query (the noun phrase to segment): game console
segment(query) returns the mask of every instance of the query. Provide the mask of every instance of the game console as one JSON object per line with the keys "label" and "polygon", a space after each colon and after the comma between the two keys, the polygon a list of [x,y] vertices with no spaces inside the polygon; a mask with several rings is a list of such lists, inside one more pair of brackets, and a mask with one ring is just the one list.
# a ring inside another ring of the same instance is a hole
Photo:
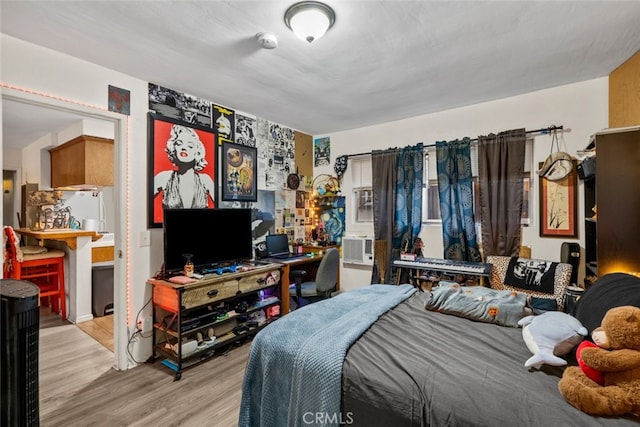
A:
{"label": "game console", "polygon": [[225,273],[226,272],[236,272],[242,266],[236,265],[227,265],[229,266],[224,266],[208,268],[205,268],[201,270],[200,276],[206,278],[206,276],[212,273],[217,273],[215,274],[221,275]]}
{"label": "game console", "polygon": [[246,325],[239,325],[235,327],[232,330],[235,335],[240,335],[249,331],[249,327]]}
{"label": "game console", "polygon": [[238,267],[239,266],[233,265],[229,266],[223,267],[218,267],[216,271],[217,275],[221,275],[226,272],[236,272]]}

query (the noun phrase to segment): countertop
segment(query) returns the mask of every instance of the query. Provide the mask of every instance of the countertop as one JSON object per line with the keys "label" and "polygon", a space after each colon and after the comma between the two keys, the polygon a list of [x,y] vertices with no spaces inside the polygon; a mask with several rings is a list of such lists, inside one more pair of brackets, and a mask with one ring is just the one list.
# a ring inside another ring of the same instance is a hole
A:
{"label": "countertop", "polygon": [[99,233],[102,237],[97,240],[93,240],[92,242],[92,246],[93,248],[100,247],[105,247],[114,246],[114,233]]}
{"label": "countertop", "polygon": [[95,231],[68,229],[54,229],[37,231],[26,228],[20,228],[15,230],[17,232],[23,235],[31,237],[40,240],[41,246],[43,240],[51,240],[64,241],[70,248],[76,250],[77,246],[76,238],[79,237],[90,236],[93,242],[94,242],[102,238],[102,234]]}

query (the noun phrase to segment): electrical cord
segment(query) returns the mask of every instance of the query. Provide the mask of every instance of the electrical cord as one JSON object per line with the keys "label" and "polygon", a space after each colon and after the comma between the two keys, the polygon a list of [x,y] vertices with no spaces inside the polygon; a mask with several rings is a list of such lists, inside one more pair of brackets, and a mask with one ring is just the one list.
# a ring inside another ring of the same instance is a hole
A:
{"label": "electrical cord", "polygon": [[165,266],[164,262],[161,266],[161,267],[160,271],[157,271],[154,277],[155,279],[162,280],[166,278]]}
{"label": "electrical cord", "polygon": [[137,361],[131,352],[131,345],[136,337],[139,336],[142,338],[149,338],[153,336],[153,330],[150,335],[146,336],[142,333],[142,330],[138,327],[140,316],[143,310],[153,301],[151,297],[141,308],[138,312],[136,316],[136,323],[135,321],[136,329],[129,337],[127,345],[127,353],[132,361],[136,363],[144,363],[144,361]]}
{"label": "electrical cord", "polygon": [[138,332],[142,333],[142,329],[138,327],[138,325],[140,321],[140,316],[143,310],[152,302],[152,298],[148,298],[150,299],[141,307],[136,316],[136,324],[135,322],[136,328],[136,332]]}

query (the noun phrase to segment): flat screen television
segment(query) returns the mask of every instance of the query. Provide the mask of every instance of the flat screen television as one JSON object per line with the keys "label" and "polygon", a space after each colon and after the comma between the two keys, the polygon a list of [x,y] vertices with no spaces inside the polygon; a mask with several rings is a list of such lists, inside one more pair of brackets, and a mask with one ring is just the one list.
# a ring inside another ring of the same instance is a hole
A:
{"label": "flat screen television", "polygon": [[196,271],[211,267],[215,267],[225,263],[233,263],[253,258],[252,226],[251,209],[231,209],[219,208],[217,209],[165,209],[163,218],[164,238],[164,272],[169,275],[179,273],[183,268],[186,261],[184,254],[192,254],[192,261],[195,267]]}

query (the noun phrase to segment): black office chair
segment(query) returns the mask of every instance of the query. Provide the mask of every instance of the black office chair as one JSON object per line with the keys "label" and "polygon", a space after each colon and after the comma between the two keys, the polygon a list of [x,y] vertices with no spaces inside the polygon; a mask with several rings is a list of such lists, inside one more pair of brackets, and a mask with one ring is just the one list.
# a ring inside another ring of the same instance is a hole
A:
{"label": "black office chair", "polygon": [[295,302],[298,308],[307,304],[331,297],[332,292],[336,291],[339,265],[339,251],[335,248],[331,248],[326,251],[324,256],[320,263],[316,274],[315,281],[302,281],[307,275],[306,270],[294,270],[289,273],[294,278],[295,284]]}

